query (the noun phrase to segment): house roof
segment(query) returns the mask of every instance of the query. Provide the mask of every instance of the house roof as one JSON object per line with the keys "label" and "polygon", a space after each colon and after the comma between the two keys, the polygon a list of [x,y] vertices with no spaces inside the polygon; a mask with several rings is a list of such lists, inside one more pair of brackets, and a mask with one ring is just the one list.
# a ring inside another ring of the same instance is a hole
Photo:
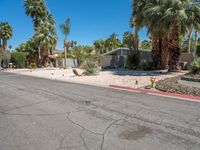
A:
{"label": "house roof", "polygon": [[119,48],[112,50],[106,53],[102,54],[102,56],[104,56],[112,54],[118,51],[119,50],[125,50],[129,51],[129,48]]}

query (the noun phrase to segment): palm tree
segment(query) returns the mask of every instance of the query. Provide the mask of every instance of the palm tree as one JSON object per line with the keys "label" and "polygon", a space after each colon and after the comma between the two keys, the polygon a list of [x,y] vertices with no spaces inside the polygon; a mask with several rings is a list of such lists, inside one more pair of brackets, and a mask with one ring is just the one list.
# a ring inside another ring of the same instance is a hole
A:
{"label": "palm tree", "polygon": [[[154,4],[152,3],[157,3],[160,1],[150,0],[132,0],[132,17],[130,21],[130,25],[135,28],[135,32],[134,35],[135,37],[134,48],[137,53],[138,49],[138,45],[139,39],[138,34],[139,30],[145,26],[148,28],[148,34],[150,34],[152,38],[152,57],[154,62],[155,68],[160,69],[164,69],[168,68],[168,54],[166,50],[166,43],[168,39],[167,36],[163,36],[163,30],[157,22],[162,17],[161,13],[154,13],[153,8],[151,12],[145,10],[152,7],[154,7]],[[153,5],[147,6],[150,3]],[[147,18],[150,17],[152,18]]]}
{"label": "palm tree", "polygon": [[131,54],[135,48],[135,43],[136,37],[135,39],[135,34],[134,34],[130,32],[125,32],[123,36],[123,44],[127,46],[128,46],[128,49],[129,47]]}
{"label": "palm tree", "polygon": [[135,53],[138,52],[139,38],[139,34],[138,36],[139,30],[139,26],[135,20],[136,19],[132,18],[130,20],[130,24],[131,28],[135,28],[134,37],[135,38],[134,43],[134,49],[130,49],[133,50],[134,50]]}
{"label": "palm tree", "polygon": [[41,23],[39,30],[35,33],[34,38],[35,42],[38,47],[39,51],[39,58],[41,55],[42,60],[42,64],[45,66],[49,65],[48,64],[48,58],[50,51],[55,50],[55,49],[57,42],[58,39],[55,28],[55,22],[49,13],[45,14],[47,15],[44,20],[43,23]]}
{"label": "palm tree", "polygon": [[147,3],[147,1],[145,0],[132,0],[132,16],[130,20],[130,26],[135,29],[134,37],[135,37],[134,51],[137,52],[138,52],[139,38],[138,34],[140,29],[140,28],[144,27],[145,23],[144,22],[145,20],[142,10]]}
{"label": "palm tree", "polygon": [[[179,69],[179,62],[180,54],[179,39],[181,34],[185,34],[188,30],[189,26],[190,28],[192,23],[194,25],[200,23],[200,9],[190,1],[186,0],[167,0],[169,1],[163,0],[146,0],[146,5],[143,0],[138,0],[139,2],[145,4],[141,10],[140,15],[142,11],[142,15],[143,19],[141,22],[145,24],[145,26],[147,26],[149,32],[152,36],[153,39],[152,42],[153,51],[152,52],[153,55],[158,56],[158,62],[162,62],[164,60],[165,63],[158,64],[162,67],[168,60],[169,58],[169,70],[172,71],[178,71]],[[191,14],[194,14],[192,19],[191,17]],[[191,22],[188,18],[189,18],[193,20]],[[168,54],[169,52],[169,56],[168,58]]]}
{"label": "palm tree", "polygon": [[105,45],[105,41],[103,40],[98,40],[94,41],[94,44],[93,44],[97,52],[99,52],[99,54],[103,54],[104,53]]}
{"label": "palm tree", "polygon": [[3,43],[3,49],[5,53],[7,49],[7,40],[11,38],[12,38],[13,34],[13,29],[9,23],[7,22],[1,22],[0,25],[0,39],[2,39]]}
{"label": "palm tree", "polygon": [[[35,32],[33,38],[32,37],[35,46],[38,50],[39,59],[39,63],[41,63],[45,66],[47,66],[48,60],[49,51],[51,51],[55,49],[57,42],[58,39],[55,27],[55,21],[52,15],[52,14],[49,13],[48,9],[44,0],[25,0],[24,2],[24,6],[27,15],[32,17],[34,24],[34,30]],[[42,62],[41,60],[42,58]]]}
{"label": "palm tree", "polygon": [[121,42],[118,38],[118,35],[115,33],[112,34],[106,39],[105,44],[106,48],[109,50],[115,49],[116,48],[120,46],[121,46]]}
{"label": "palm tree", "polygon": [[47,8],[44,0],[25,0],[24,3],[24,7],[26,11],[27,16],[31,16],[33,20],[34,24],[34,28],[35,32],[37,31],[40,25],[41,18],[44,16],[47,10]]}
{"label": "palm tree", "polygon": [[[200,9],[190,1],[182,0],[175,0],[177,1],[168,2],[167,4],[169,5],[166,9],[165,15],[162,20],[163,20],[163,25],[165,25],[166,29],[170,31],[169,35],[170,37],[169,45],[168,46],[170,53],[169,71],[178,71],[179,69],[180,48],[179,43],[180,36],[181,34],[185,34],[187,31],[191,26],[191,25],[196,26],[198,26],[200,23],[200,18],[199,20],[200,14]],[[168,20],[170,19],[171,21]],[[186,25],[185,23],[186,21]]]}
{"label": "palm tree", "polygon": [[70,31],[70,18],[67,18],[65,22],[59,26],[61,27],[60,28],[65,36],[64,43],[64,56],[65,54],[64,62],[64,66],[66,69],[67,65],[67,50],[66,50],[68,46],[67,37],[69,35]]}
{"label": "palm tree", "polygon": [[143,8],[142,11],[143,12],[142,17],[144,20],[142,21],[144,25],[148,28],[148,33],[151,35],[152,39],[152,56],[154,63],[154,67],[158,69],[167,69],[168,67],[169,53],[167,47],[168,39],[168,35],[167,31],[165,31],[160,22],[160,18],[162,18],[165,12],[165,11],[160,3],[162,1],[151,0],[144,2],[146,3]]}

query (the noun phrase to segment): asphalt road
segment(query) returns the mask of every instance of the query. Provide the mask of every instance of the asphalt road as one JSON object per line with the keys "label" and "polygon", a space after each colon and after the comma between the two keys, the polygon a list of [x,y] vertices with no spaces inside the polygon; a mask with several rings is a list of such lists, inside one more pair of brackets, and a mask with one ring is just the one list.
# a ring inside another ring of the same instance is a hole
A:
{"label": "asphalt road", "polygon": [[83,85],[36,78],[0,72],[0,150],[200,150],[200,103],[150,95],[117,90]]}

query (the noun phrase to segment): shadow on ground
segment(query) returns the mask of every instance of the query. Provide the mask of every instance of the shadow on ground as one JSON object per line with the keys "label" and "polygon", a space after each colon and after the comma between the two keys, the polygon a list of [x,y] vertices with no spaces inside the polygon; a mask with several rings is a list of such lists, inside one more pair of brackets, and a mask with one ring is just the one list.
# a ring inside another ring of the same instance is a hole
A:
{"label": "shadow on ground", "polygon": [[136,70],[120,69],[105,69],[102,71],[110,71],[113,75],[126,76],[156,76],[167,75],[171,75],[171,73],[165,72],[167,71],[159,70],[146,71],[142,70]]}

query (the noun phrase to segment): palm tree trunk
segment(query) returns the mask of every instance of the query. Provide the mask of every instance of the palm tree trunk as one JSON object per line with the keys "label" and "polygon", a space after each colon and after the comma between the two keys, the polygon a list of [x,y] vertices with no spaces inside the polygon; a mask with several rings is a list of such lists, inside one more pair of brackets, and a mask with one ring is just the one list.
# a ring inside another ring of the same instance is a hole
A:
{"label": "palm tree trunk", "polygon": [[65,37],[64,44],[64,69],[68,68],[67,67],[67,39]]}
{"label": "palm tree trunk", "polygon": [[48,55],[49,57],[48,53],[49,49],[48,51],[48,47],[43,47],[41,51],[41,56],[42,64],[44,67],[48,67],[49,58]]}
{"label": "palm tree trunk", "polygon": [[168,61],[165,58],[165,56],[162,56],[163,52],[163,37],[160,35],[153,37],[152,44],[152,57],[154,64],[155,69],[165,69],[167,65],[166,66],[165,61]]}
{"label": "palm tree trunk", "polygon": [[188,36],[188,53],[191,53],[191,41],[192,33],[192,29],[190,29]]}
{"label": "palm tree trunk", "polygon": [[2,39],[0,37],[0,49],[2,46]]}
{"label": "palm tree trunk", "polygon": [[161,56],[161,60],[160,65],[161,63],[161,69],[168,69],[169,67],[169,56],[168,41],[168,36],[166,35],[167,36],[162,36],[162,41]]}
{"label": "palm tree trunk", "polygon": [[64,67],[66,70],[67,66],[67,53],[66,46],[64,46]]}
{"label": "palm tree trunk", "polygon": [[135,39],[134,50],[137,54],[138,50],[139,40],[139,38],[138,34],[139,30],[138,26],[136,24],[135,26]]}
{"label": "palm tree trunk", "polygon": [[4,54],[7,50],[7,39],[3,39],[3,46]]}
{"label": "palm tree trunk", "polygon": [[157,69],[159,65],[158,66],[159,62],[159,55],[158,48],[159,50],[158,46],[159,48],[158,43],[158,36],[157,38],[156,36],[152,38],[152,53],[151,51],[153,61],[154,63],[154,67]]}
{"label": "palm tree trunk", "polygon": [[169,71],[172,72],[179,72],[180,70],[179,62],[181,53],[180,51],[179,42],[180,30],[179,25],[175,24],[174,24],[169,34],[169,45],[168,43],[170,55],[169,58],[170,56],[169,61]]}
{"label": "palm tree trunk", "polygon": [[194,52],[194,58],[196,61],[197,57],[197,52],[198,38],[198,31],[195,31],[195,39]]}

